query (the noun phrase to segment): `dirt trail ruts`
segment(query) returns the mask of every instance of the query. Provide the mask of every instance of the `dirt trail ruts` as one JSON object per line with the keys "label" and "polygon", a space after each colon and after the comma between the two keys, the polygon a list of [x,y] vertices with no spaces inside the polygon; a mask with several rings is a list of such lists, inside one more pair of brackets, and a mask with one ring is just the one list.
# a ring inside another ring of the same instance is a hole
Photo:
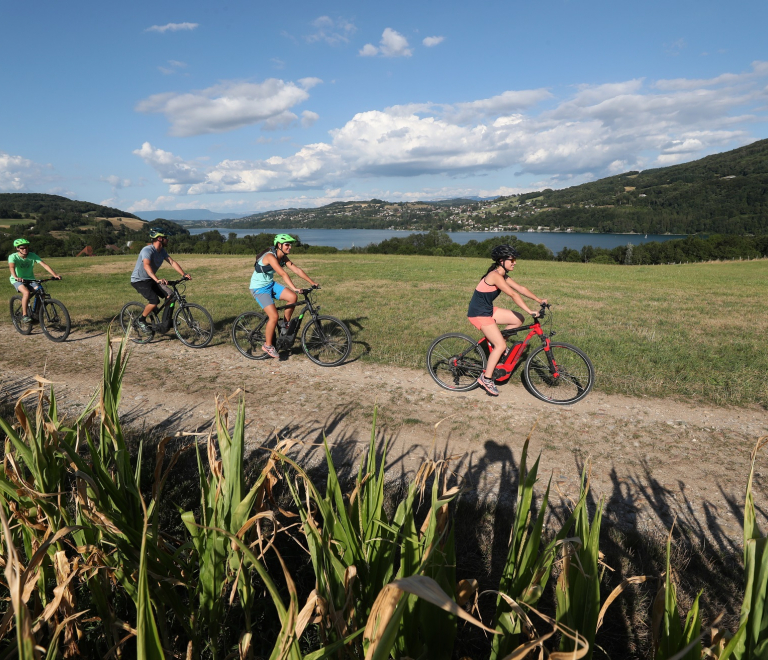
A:
{"label": "dirt trail ruts", "polygon": [[[229,394],[239,387],[245,391],[248,446],[256,447],[277,434],[311,443],[319,441],[324,430],[340,469],[351,468],[369,441],[374,404],[379,406],[377,432],[389,438],[388,470],[393,477],[412,476],[424,458],[455,456],[453,468],[477,497],[514,501],[516,477],[521,447],[530,430],[533,456],[542,451],[541,484],[552,474],[554,487],[572,496],[577,492],[581,467],[591,459],[593,493],[605,497],[607,518],[620,526],[649,530],[667,529],[674,519],[725,552],[741,548],[743,504],[751,451],[758,436],[768,434],[767,412],[757,408],[725,408],[666,399],[634,398],[592,392],[583,402],[562,408],[535,400],[514,377],[493,399],[479,389],[461,395],[440,389],[424,371],[361,362],[362,348],[356,344],[349,362],[338,368],[320,368],[296,351],[287,360],[249,361],[240,356],[231,344],[223,343],[198,350],[186,348],[170,335],[145,346],[133,346],[124,384],[121,412],[125,424],[171,432],[204,429],[211,423],[214,393]],[[61,409],[79,412],[99,385],[106,334],[74,332],[66,343],[53,344],[36,329],[30,337],[19,336],[9,324],[0,327],[0,397],[14,401],[42,372],[55,383]],[[767,455],[759,456],[755,488],[757,505],[765,510]],[[323,451],[314,445],[299,450],[305,463],[321,462]]]}

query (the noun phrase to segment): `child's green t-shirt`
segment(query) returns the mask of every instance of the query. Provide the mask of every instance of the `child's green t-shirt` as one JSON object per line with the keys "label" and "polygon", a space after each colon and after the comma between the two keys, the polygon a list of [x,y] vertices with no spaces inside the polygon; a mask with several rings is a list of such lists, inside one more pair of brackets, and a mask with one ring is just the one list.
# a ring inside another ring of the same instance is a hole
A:
{"label": "child's green t-shirt", "polygon": [[[34,264],[43,260],[36,254],[30,252],[25,259],[18,253],[11,254],[8,258],[8,264],[12,263],[15,265],[16,277],[18,279],[34,279]],[[13,285],[14,279],[12,276],[8,279]]]}

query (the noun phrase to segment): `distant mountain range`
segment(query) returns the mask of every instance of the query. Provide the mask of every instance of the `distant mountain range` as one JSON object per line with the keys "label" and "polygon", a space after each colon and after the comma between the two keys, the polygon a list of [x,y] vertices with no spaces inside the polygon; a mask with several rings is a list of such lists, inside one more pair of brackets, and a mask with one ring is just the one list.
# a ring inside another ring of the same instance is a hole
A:
{"label": "distant mountain range", "polygon": [[235,219],[243,217],[243,214],[238,215],[236,214],[218,213],[205,209],[186,209],[184,210],[164,210],[142,211],[135,214],[143,220],[150,221],[160,218],[176,221],[213,221],[225,219]]}

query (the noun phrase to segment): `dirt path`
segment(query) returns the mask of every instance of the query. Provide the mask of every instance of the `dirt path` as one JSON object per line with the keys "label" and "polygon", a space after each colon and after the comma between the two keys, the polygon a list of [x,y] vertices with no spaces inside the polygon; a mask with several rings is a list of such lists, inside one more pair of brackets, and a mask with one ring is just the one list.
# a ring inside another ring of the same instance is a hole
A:
{"label": "dirt path", "polygon": [[[204,429],[211,421],[214,393],[229,394],[240,386],[245,392],[248,444],[256,448],[276,431],[282,436],[315,443],[325,432],[340,466],[352,468],[369,440],[374,404],[379,405],[378,432],[391,440],[387,466],[392,476],[412,476],[423,459],[455,454],[454,469],[476,495],[514,501],[515,478],[522,445],[532,426],[531,445],[534,455],[542,451],[541,475],[545,481],[551,471],[556,488],[571,495],[577,492],[580,469],[591,458],[593,491],[607,500],[606,516],[618,526],[666,530],[674,518],[725,552],[741,546],[741,518],[750,454],[758,436],[768,434],[768,417],[763,409],[722,408],[669,400],[612,396],[594,392],[576,406],[558,407],[535,400],[514,377],[496,400],[478,389],[463,395],[441,390],[424,371],[374,365],[360,361],[361,347],[355,346],[350,362],[339,368],[320,368],[296,352],[284,361],[247,361],[229,343],[191,350],[167,336],[146,346],[134,346],[125,379],[122,412],[126,425],[171,431]],[[0,398],[13,400],[32,383],[31,375],[44,374],[55,383],[62,408],[80,411],[99,384],[105,336],[74,331],[65,344],[52,344],[36,330],[30,337],[19,336],[9,324],[0,325]],[[768,454],[758,459],[756,495],[757,506],[768,507],[767,486]],[[312,462],[323,459],[318,447],[305,447],[303,459]]]}

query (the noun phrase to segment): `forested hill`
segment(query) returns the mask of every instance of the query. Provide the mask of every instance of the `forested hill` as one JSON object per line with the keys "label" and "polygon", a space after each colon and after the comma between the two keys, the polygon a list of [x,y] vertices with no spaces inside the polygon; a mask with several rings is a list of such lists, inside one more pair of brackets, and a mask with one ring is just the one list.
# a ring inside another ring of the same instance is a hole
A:
{"label": "forested hill", "polygon": [[0,218],[11,218],[38,217],[50,214],[60,219],[67,215],[73,214],[107,218],[112,217],[120,217],[138,219],[138,217],[130,213],[117,209],[87,202],[72,200],[62,196],[38,193],[0,193]]}
{"label": "forested hill", "polygon": [[501,230],[522,231],[541,228],[617,232],[697,234],[768,234],[768,139],[688,163],[638,172],[629,172],[561,190],[545,190],[512,197],[396,203],[381,200],[338,202],[317,208],[270,211],[238,219],[200,223],[195,226],[245,228],[385,228],[415,230]]}
{"label": "forested hill", "polygon": [[546,190],[519,196],[516,200],[518,204],[530,204],[547,211],[547,224],[595,228],[602,231],[635,231],[645,233],[698,233],[761,234],[768,233],[768,140],[761,140],[750,145],[688,163],[638,172],[630,172],[561,190]]}

